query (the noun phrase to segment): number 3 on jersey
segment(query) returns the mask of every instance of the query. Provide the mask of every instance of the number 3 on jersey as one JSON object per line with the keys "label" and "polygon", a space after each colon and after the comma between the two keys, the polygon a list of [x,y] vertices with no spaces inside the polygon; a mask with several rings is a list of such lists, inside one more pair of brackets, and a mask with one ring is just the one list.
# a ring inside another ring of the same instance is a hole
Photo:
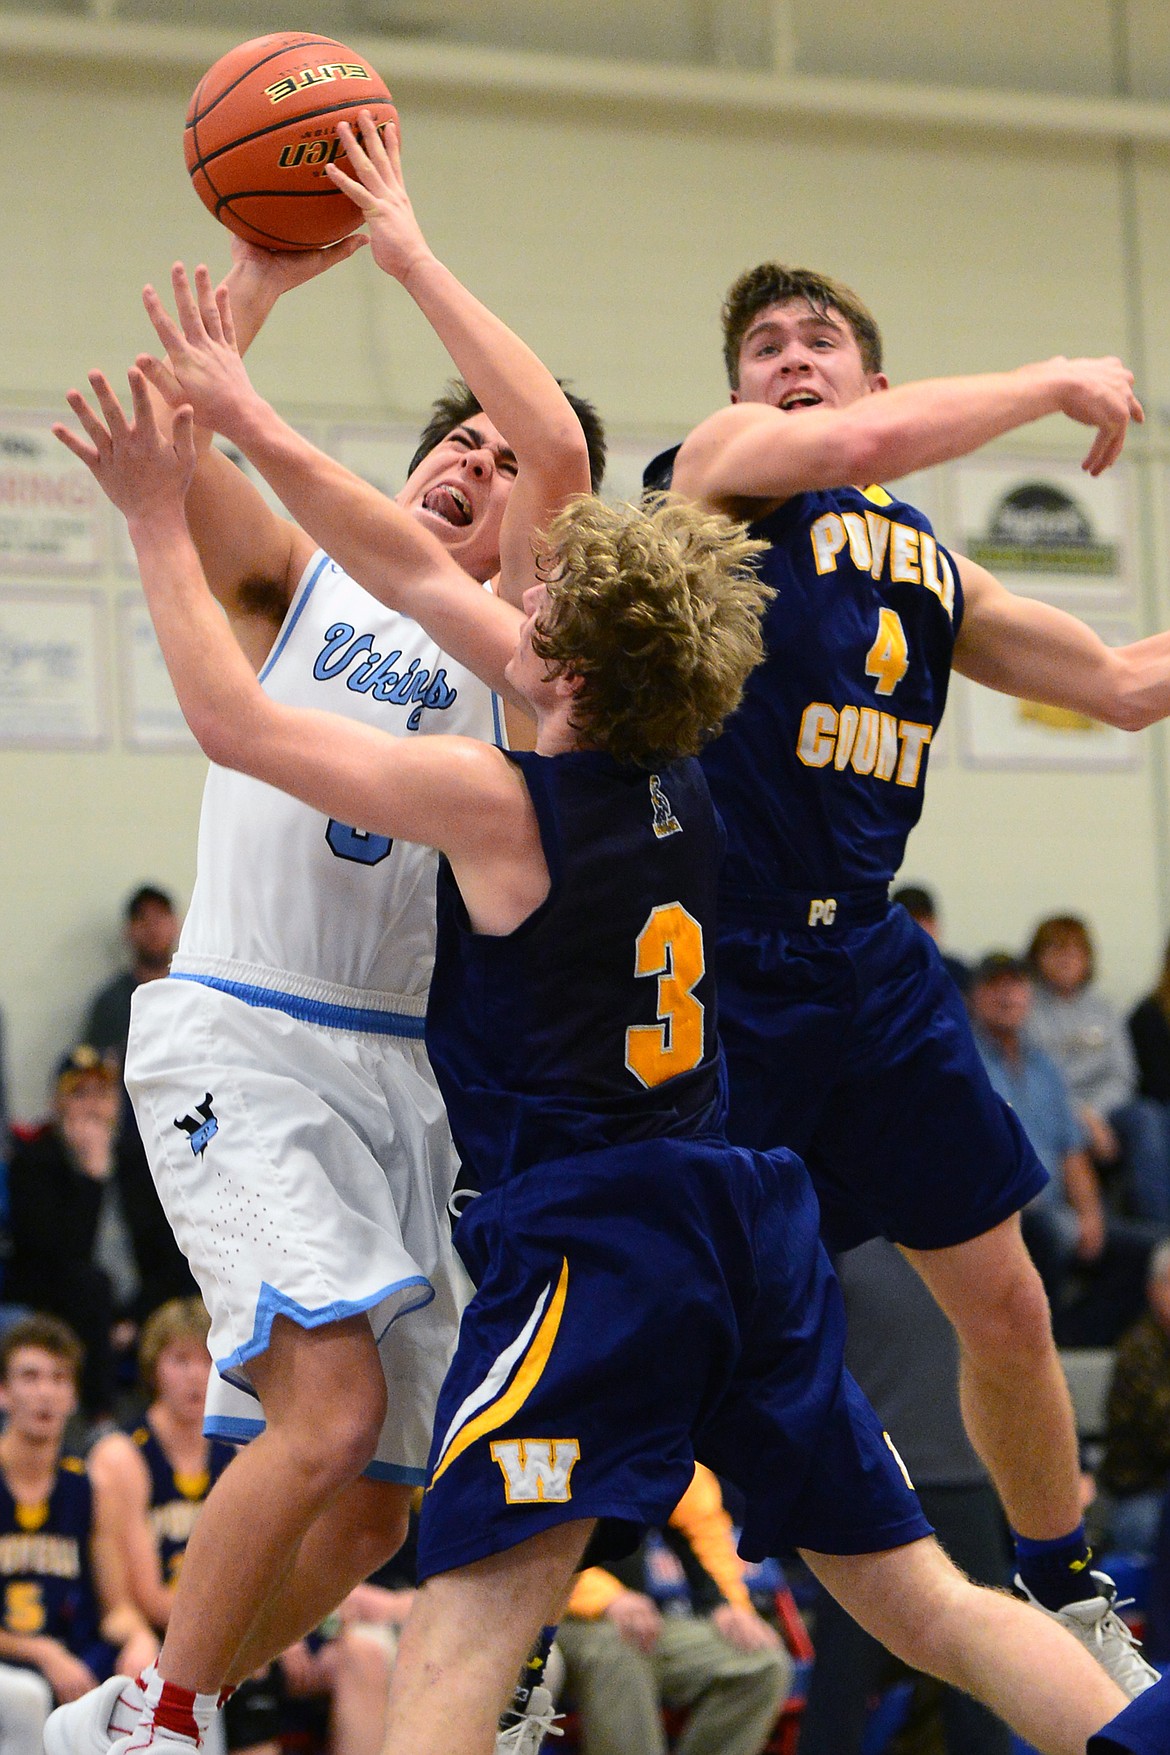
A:
{"label": "number 3 on jersey", "polygon": [[876,679],[874,691],[879,696],[890,696],[904,676],[909,666],[908,644],[900,616],[889,607],[881,607],[877,636],[866,658],[865,674]]}
{"label": "number 3 on jersey", "polygon": [[692,993],[705,971],[702,927],[680,903],[655,906],[635,942],[635,977],[658,977],[657,1025],[631,1025],[626,1032],[625,1065],[644,1087],[651,1088],[699,1065],[704,1051],[704,1007]]}

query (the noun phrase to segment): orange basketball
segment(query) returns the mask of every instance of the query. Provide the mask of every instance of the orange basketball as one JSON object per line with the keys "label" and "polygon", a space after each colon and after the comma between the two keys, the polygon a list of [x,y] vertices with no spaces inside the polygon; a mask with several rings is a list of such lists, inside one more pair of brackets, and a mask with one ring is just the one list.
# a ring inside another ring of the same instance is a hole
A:
{"label": "orange basketball", "polygon": [[388,88],[366,60],[338,41],[314,34],[283,32],[247,41],[218,60],[200,80],[189,105],[184,135],[185,159],[197,193],[213,215],[238,236],[268,249],[312,249],[337,242],[359,227],[362,216],[357,206],[333,186],[324,169],[330,162],[346,163],[336,129],[341,118],[355,126],[358,109],[368,108],[381,128],[392,110]]}

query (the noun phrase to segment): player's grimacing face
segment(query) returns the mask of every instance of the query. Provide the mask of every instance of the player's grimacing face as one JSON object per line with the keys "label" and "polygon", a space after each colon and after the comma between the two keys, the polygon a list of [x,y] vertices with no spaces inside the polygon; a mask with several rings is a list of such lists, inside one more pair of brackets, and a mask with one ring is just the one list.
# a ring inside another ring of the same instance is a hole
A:
{"label": "player's grimacing face", "polygon": [[500,525],[517,470],[516,458],[497,428],[480,412],[454,428],[419,464],[396,499],[439,539],[450,554],[471,576],[485,582],[499,570]]}
{"label": "player's grimacing face", "polygon": [[819,312],[801,298],[767,307],[752,320],[740,346],[739,387],[730,395],[733,402],[763,403],[790,413],[816,406],[842,408],[889,384],[883,373],[866,373],[857,338],[842,315],[831,307]]}

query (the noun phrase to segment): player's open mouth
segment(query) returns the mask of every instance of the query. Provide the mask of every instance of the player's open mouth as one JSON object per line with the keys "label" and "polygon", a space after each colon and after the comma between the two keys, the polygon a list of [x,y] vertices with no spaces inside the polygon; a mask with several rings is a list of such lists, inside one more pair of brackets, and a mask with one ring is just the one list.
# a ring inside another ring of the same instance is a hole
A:
{"label": "player's open mouth", "polygon": [[472,523],[474,511],[471,501],[459,488],[447,483],[443,483],[431,489],[424,495],[422,504],[425,509],[457,528],[464,528]]}
{"label": "player's open mouth", "polygon": [[810,390],[799,390],[791,392],[780,400],[778,405],[781,410],[788,411],[794,409],[821,405],[822,398]]}

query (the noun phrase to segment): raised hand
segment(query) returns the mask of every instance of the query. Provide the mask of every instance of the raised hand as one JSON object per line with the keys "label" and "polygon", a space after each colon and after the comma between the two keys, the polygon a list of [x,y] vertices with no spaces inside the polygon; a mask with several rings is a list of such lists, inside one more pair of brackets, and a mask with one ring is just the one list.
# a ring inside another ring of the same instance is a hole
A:
{"label": "raised hand", "polygon": [[1111,357],[1053,361],[1063,372],[1065,379],[1060,398],[1061,410],[1070,418],[1099,430],[1081,466],[1094,477],[1116,462],[1122,452],[1129,422],[1144,423],[1144,411],[1134,392],[1134,377],[1119,358]]}
{"label": "raised hand", "polygon": [[230,295],[226,283],[215,289],[206,265],[196,267],[194,289],[182,263],[175,263],[171,273],[178,322],[173,319],[152,285],[143,290],[143,304],[168,358],[165,363],[147,355],[140,355],[136,363],[142,373],[172,407],[179,401],[191,404],[199,424],[233,438],[240,419],[261,402],[250,381],[237,348]]}
{"label": "raised hand", "polygon": [[227,277],[229,281],[239,280],[264,288],[274,301],[277,297],[302,285],[352,256],[370,243],[368,236],[359,230],[334,245],[321,248],[283,251],[261,248],[235,235],[231,237],[232,266]]}
{"label": "raised hand", "polygon": [[360,143],[347,121],[339,122],[338,129],[353,176],[341,170],[336,163],[326,166],[326,174],[361,210],[368,225],[372,253],[379,267],[403,283],[414,266],[432,255],[407,196],[401,163],[400,131],[397,114],[393,111],[381,134],[368,110],[359,111]]}
{"label": "raised hand", "polygon": [[95,370],[88,378],[101,413],[97,414],[81,392],[70,389],[66,399],[88,437],[88,442],[63,423],[54,423],[52,434],[88,467],[105,493],[130,521],[161,512],[179,512],[196,464],[191,407],[179,406],[169,436],[160,432],[143,373],[135,366],[128,374],[134,418],[128,421],[105,375]]}

